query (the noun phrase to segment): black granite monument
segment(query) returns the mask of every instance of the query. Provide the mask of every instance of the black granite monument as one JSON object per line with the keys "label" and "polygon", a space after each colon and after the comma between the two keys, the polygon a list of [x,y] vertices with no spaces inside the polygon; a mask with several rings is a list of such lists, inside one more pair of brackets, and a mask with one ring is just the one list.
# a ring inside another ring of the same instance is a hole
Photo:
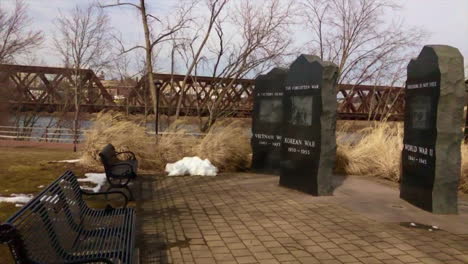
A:
{"label": "black granite monument", "polygon": [[254,99],[254,105],[252,119],[252,136],[251,143],[253,152],[252,159],[252,169],[257,172],[266,173],[279,174],[282,116],[283,107],[282,102],[284,84],[287,74],[287,69],[275,68],[267,74],[258,76],[255,82]]}
{"label": "black granite monument", "polygon": [[334,165],[336,153],[336,139],[335,135],[337,106],[336,97],[336,81],[338,74],[338,67],[330,62],[322,62],[319,57],[308,55],[301,55],[291,66],[286,80],[283,101],[283,127],[281,151],[280,185],[300,190],[313,195],[331,195],[333,191],[332,182],[332,172]]}
{"label": "black granite monument", "polygon": [[414,205],[431,212],[441,214],[457,214],[457,194],[461,169],[461,154],[460,149],[463,138],[464,111],[463,113],[465,92],[464,81],[463,58],[458,49],[448,46],[433,45],[424,47],[417,59],[412,59],[407,68],[408,75],[406,86],[405,101],[406,99],[404,134],[404,144],[402,154],[402,170],[400,192],[400,197]]}

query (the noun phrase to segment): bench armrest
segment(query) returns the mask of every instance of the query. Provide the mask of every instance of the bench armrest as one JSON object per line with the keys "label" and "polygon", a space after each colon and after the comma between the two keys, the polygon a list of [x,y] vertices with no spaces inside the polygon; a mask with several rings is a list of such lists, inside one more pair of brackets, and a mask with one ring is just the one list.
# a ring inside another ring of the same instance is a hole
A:
{"label": "bench armrest", "polygon": [[99,192],[93,193],[95,192],[89,192],[82,190],[81,191],[83,195],[86,195],[93,196],[100,195],[115,194],[119,194],[123,196],[125,201],[125,202],[122,208],[126,208],[128,204],[128,200],[129,200],[126,194],[120,191],[113,191],[103,192]]}
{"label": "bench armrest", "polygon": [[129,154],[133,157],[131,159],[135,160],[136,158],[135,154],[133,152],[129,151],[125,151],[121,152],[116,152],[116,156],[122,154]]}
{"label": "bench armrest", "polygon": [[106,258],[93,258],[89,259],[86,259],[82,260],[72,261],[64,262],[64,264],[79,264],[92,263],[97,263],[102,262],[106,263],[111,264],[115,263]]}

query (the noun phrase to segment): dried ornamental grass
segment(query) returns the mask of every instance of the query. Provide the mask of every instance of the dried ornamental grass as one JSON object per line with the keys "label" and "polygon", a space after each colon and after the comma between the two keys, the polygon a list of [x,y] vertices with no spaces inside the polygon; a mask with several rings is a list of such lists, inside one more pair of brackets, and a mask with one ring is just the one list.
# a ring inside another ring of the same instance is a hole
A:
{"label": "dried ornamental grass", "polygon": [[195,149],[201,140],[201,139],[189,134],[189,132],[184,127],[185,121],[176,121],[166,130],[164,134],[160,135],[152,156],[154,164],[152,169],[160,171],[164,170],[167,163],[173,163],[185,157],[191,157],[196,155]]}
{"label": "dried ornamental grass", "polygon": [[251,151],[248,130],[243,122],[220,122],[216,125],[203,137],[198,137],[190,135],[185,121],[174,122],[156,141],[154,135],[147,135],[144,127],[126,119],[123,115],[112,113],[100,113],[94,121],[93,125],[85,135],[85,139],[82,150],[81,163],[87,167],[103,169],[98,154],[106,144],[111,143],[119,150],[129,150],[135,153],[140,162],[140,168],[155,171],[163,171],[167,163],[173,163],[185,157],[199,156],[203,159],[207,158],[222,171],[233,171],[247,169],[250,165],[250,157]]}
{"label": "dried ornamental grass", "polygon": [[248,134],[248,130],[244,122],[240,121],[228,122],[230,121],[220,121],[211,128],[206,136],[201,141],[196,150],[197,155],[203,159],[209,159],[220,171],[235,171],[244,170],[250,167],[251,160],[250,155],[252,152],[250,142],[250,138]]}
{"label": "dried ornamental grass", "polygon": [[468,193],[468,144],[466,143],[462,145],[462,151],[461,149],[462,155],[462,171],[461,175],[460,188],[464,193]]}
{"label": "dried ornamental grass", "polygon": [[[397,182],[399,181],[401,166],[401,157],[403,134],[402,124],[393,124],[385,122],[374,123],[371,127],[352,132],[352,125],[342,124],[340,128],[337,132],[337,138],[338,146],[335,172],[350,175],[366,175],[384,178]],[[461,147],[462,159],[462,167],[460,185],[460,190],[468,194],[468,144],[464,143]]]}
{"label": "dried ornamental grass", "polygon": [[147,135],[143,126],[139,125],[134,122],[126,120],[124,116],[120,114],[110,113],[99,113],[95,119],[92,126],[85,134],[85,140],[81,152],[81,163],[87,167],[98,168],[102,168],[98,154],[106,144],[112,143],[117,150],[120,151],[127,150],[135,153],[140,162],[140,166],[142,169],[151,168],[154,162],[151,156],[152,156],[151,149],[154,149],[154,140]]}
{"label": "dried ornamental grass", "polygon": [[[468,142],[464,141],[466,142],[462,145],[461,154],[462,152],[462,168],[460,184],[460,188],[463,192],[468,193]],[[468,113],[468,107],[464,106],[464,115],[466,116]]]}
{"label": "dried ornamental grass", "polygon": [[[402,146],[402,140],[403,130],[401,125],[396,125],[385,122],[377,122],[368,128],[362,129],[356,133],[362,137],[360,139],[352,138],[344,139],[338,138],[338,144],[337,171],[344,172],[349,175],[366,175],[379,177],[389,179],[393,181],[398,181],[400,173],[400,161]],[[340,134],[341,138],[345,136],[350,137],[350,133],[346,134],[346,127]]]}

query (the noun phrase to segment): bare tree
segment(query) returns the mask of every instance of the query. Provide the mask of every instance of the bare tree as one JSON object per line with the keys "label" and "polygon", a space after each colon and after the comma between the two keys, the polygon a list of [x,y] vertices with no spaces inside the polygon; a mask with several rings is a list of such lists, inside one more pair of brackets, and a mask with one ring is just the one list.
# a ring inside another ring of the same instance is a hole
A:
{"label": "bare tree", "polygon": [[[240,34],[240,41],[235,41],[223,40],[224,35],[220,26],[218,30],[219,48],[216,54],[216,62],[213,67],[213,76],[219,79],[225,78],[233,80],[262,73],[274,66],[283,64],[285,58],[291,56],[290,47],[292,43],[291,34],[292,17],[294,16],[294,11],[289,1],[274,0],[270,0],[257,5],[250,1],[245,1],[237,8],[237,12],[233,18],[232,23],[238,23],[238,28],[237,30]],[[229,91],[229,89],[239,89],[233,86],[232,80],[227,87],[223,88],[220,94],[214,102],[209,107],[209,116],[205,123],[205,127],[210,127],[219,118],[229,113],[232,109],[223,109],[220,105],[224,97]]]}
{"label": "bare tree", "polygon": [[[35,49],[39,47],[43,40],[43,36],[40,31],[26,30],[33,23],[28,15],[27,10],[27,6],[24,1],[17,0],[11,12],[8,12],[0,6],[0,63],[16,63],[20,58],[25,60],[26,64],[31,65],[35,62],[37,58],[34,53]],[[23,113],[17,109],[12,113],[7,104],[9,100],[17,98],[18,94],[12,93],[12,87],[5,83],[1,85],[4,91],[0,91],[3,101],[0,111],[5,116],[4,121],[8,121],[8,113],[14,118],[14,123],[18,128],[22,130],[21,135],[25,131],[25,127],[33,126],[41,116],[36,112]]]}
{"label": "bare tree", "polygon": [[313,52],[317,54],[324,60],[332,61],[338,65],[340,72],[339,83],[356,84],[391,81],[396,72],[405,72],[402,68],[408,57],[425,36],[425,32],[418,29],[404,29],[401,22],[393,21],[389,23],[383,20],[384,13],[396,11],[399,7],[392,1],[384,0],[302,0],[302,9],[308,28],[312,31],[311,40],[309,46]]}
{"label": "bare tree", "polygon": [[[236,85],[237,80],[263,72],[272,66],[280,63],[289,53],[289,49],[292,42],[289,32],[292,22],[291,18],[293,14],[292,6],[285,1],[277,0],[269,0],[256,3],[249,1],[206,1],[210,16],[205,30],[197,29],[191,31],[192,35],[188,39],[187,43],[182,46],[181,57],[187,67],[184,80],[182,82],[177,107],[179,111],[184,90],[188,89],[187,80],[191,77],[191,82],[196,83],[197,77],[191,74],[200,67],[205,72],[209,72],[213,79],[211,93],[197,99],[203,101],[201,108],[208,108],[208,117],[202,117],[203,111],[199,109],[199,122],[200,130],[206,131],[220,118],[233,114],[236,102],[243,98],[230,98],[232,104],[224,104],[227,98],[235,89],[237,96],[243,88]],[[222,10],[226,11],[224,15]]]}
{"label": "bare tree", "polygon": [[11,82],[7,73],[2,72],[1,74],[0,72],[0,125],[7,125],[9,122],[10,115],[9,114],[9,101],[12,96],[8,93],[11,93]]}
{"label": "bare tree", "polygon": [[80,109],[81,94],[83,93],[83,80],[85,76],[82,76],[82,69],[92,68],[96,73],[111,62],[111,53],[108,47],[111,39],[109,20],[108,16],[101,9],[94,5],[90,5],[84,8],[77,6],[67,14],[61,13],[56,22],[57,31],[54,40],[55,47],[61,57],[65,67],[73,69],[74,74],[70,81],[74,94],[73,93],[74,117],[73,128],[75,136],[74,144],[75,143],[74,149],[76,152],[76,147],[79,123],[78,120]]}
{"label": "bare tree", "polygon": [[25,53],[39,46],[43,40],[43,36],[41,32],[27,29],[31,24],[32,22],[27,12],[27,6],[23,0],[16,0],[14,8],[11,13],[4,9],[0,2],[0,63],[11,63],[16,57]]}
{"label": "bare tree", "polygon": [[[416,49],[425,37],[427,33],[420,29],[404,27],[402,21],[392,21],[384,20],[384,14],[397,11],[400,7],[392,1],[386,0],[302,0],[302,8],[308,29],[313,33],[310,38],[309,46],[312,52],[319,55],[321,59],[331,61],[339,66],[338,84],[351,84],[354,88],[348,93],[353,93],[355,86],[363,84],[378,86],[402,86],[405,76],[408,59],[415,54]],[[395,98],[389,97],[371,102],[368,119],[374,119],[379,116],[384,120],[392,114],[393,105],[397,102],[398,93]]]}
{"label": "bare tree", "polygon": [[[147,10],[147,5],[145,0],[139,0],[139,4],[128,2],[122,2],[119,0],[115,0],[114,4],[101,5],[102,8],[122,6],[129,6],[137,9],[140,14],[144,34],[145,44],[143,45],[137,45],[127,49],[120,41],[122,48],[122,53],[126,53],[138,49],[143,49],[145,52],[146,64],[145,62],[146,70],[145,75],[147,79],[147,85],[150,90],[152,100],[153,110],[155,114],[155,126],[156,136],[158,135],[159,115],[159,110],[157,106],[158,98],[158,93],[155,86],[153,72],[154,74],[153,53],[156,46],[161,43],[172,40],[172,35],[186,27],[187,24],[190,20],[190,12],[197,1],[180,1],[179,5],[164,19],[159,18],[151,14]],[[171,17],[175,17],[175,19],[171,19]],[[158,34],[154,32],[158,30]]]}
{"label": "bare tree", "polygon": [[[31,56],[37,48],[41,45],[43,38],[42,32],[28,29],[32,25],[32,20],[28,14],[27,6],[25,2],[21,0],[17,0],[12,10],[8,11],[0,2],[0,63],[14,63],[21,59],[26,58],[27,61],[35,56]],[[0,115],[3,115],[3,122],[9,121],[11,115],[15,120],[14,124],[18,126],[24,127],[29,125],[33,126],[39,118],[39,114],[31,112],[29,113],[21,113],[17,109],[13,114],[7,105],[8,101],[15,98],[16,94],[11,93],[10,86],[1,84],[5,86],[1,92],[0,99],[2,106],[0,106]]]}
{"label": "bare tree", "polygon": [[181,89],[176,108],[175,119],[178,119],[180,113],[180,109],[183,98],[184,92],[185,87],[190,76],[198,64],[203,51],[211,35],[211,33],[215,25],[220,25],[218,18],[220,17],[221,13],[230,0],[206,0],[206,4],[209,10],[210,16],[208,20],[206,31],[202,37],[202,40],[198,47],[199,48],[194,49],[194,42],[200,36],[196,35],[190,40],[189,45],[184,45],[190,47],[191,57],[191,63],[187,63],[188,68],[181,86]]}
{"label": "bare tree", "polygon": [[[0,2],[0,63],[4,63],[32,65],[36,65],[41,64],[37,56],[37,52],[43,41],[43,33],[39,30],[28,30],[28,27],[32,25],[33,21],[28,14],[28,7],[25,2],[21,0],[16,0],[10,12],[3,8]],[[20,107],[8,107],[10,100],[17,101],[20,95],[15,93],[15,87],[9,85],[10,79],[7,73],[4,73],[6,77],[6,83],[0,83],[0,99],[1,103],[0,110],[0,115],[3,115],[3,121],[0,116],[0,125],[2,121],[14,124],[18,130],[18,135],[27,136],[31,136],[32,130],[28,127],[33,127],[44,116],[38,110],[38,106],[34,107],[36,111],[30,111],[26,112],[22,111]],[[32,81],[31,86],[37,82]]]}
{"label": "bare tree", "polygon": [[134,78],[139,73],[133,73],[131,72],[132,58],[126,54],[117,54],[114,59],[112,63],[111,68],[113,72],[113,76],[121,80],[127,79],[130,78]]}
{"label": "bare tree", "polygon": [[111,30],[108,17],[99,7],[92,5],[82,8],[77,6],[70,12],[66,14],[61,13],[56,22],[57,33],[54,37],[54,43],[65,67],[80,69],[90,68],[97,72],[110,63],[112,59],[109,47],[111,40]]}

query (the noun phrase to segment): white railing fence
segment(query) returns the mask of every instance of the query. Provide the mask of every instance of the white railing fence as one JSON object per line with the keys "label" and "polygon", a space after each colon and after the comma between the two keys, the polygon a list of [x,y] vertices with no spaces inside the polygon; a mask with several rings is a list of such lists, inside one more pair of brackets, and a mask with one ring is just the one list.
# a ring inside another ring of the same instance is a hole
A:
{"label": "white railing fence", "polygon": [[[48,142],[73,143],[75,138],[75,134],[73,129],[67,128],[36,127],[27,127],[5,126],[0,126],[0,140],[4,139],[5,140],[33,141]],[[87,129],[80,129],[77,133],[77,142],[79,143],[83,141],[85,132],[90,131]],[[201,133],[187,133],[187,135],[199,137],[202,137],[207,134]],[[165,135],[176,134],[178,133],[166,132],[159,132],[158,135]],[[153,136],[155,135],[155,131],[146,131],[147,134]]]}

